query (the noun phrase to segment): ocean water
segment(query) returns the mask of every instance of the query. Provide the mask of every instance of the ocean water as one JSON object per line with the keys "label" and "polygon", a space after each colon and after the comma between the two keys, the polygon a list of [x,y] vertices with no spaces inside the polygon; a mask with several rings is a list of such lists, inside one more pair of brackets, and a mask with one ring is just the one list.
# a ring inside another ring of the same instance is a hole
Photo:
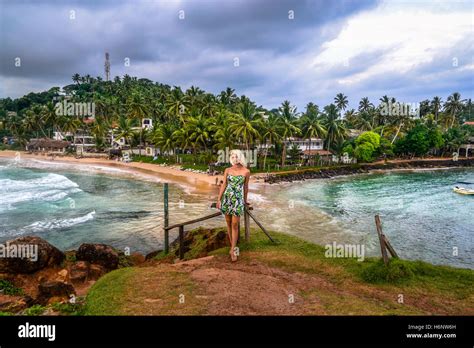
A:
{"label": "ocean water", "polygon": [[[397,172],[343,177],[326,180],[314,180],[276,185],[251,185],[249,199],[254,207],[253,213],[267,229],[289,233],[322,245],[334,243],[361,244],[365,246],[366,256],[381,255],[374,220],[375,213],[380,215],[385,233],[398,253],[403,258],[474,269],[474,196],[458,195],[451,190],[458,182],[469,182],[473,184],[457,184],[474,188],[474,169],[455,169],[408,173]],[[76,248],[83,242],[105,243],[121,249],[146,253],[163,247],[163,184],[158,178],[132,175],[116,168],[33,160],[14,161],[0,160],[0,242],[26,235],[38,235],[63,250]],[[189,194],[179,186],[170,184],[170,224],[181,222],[216,212],[208,207],[216,195],[201,196]],[[225,226],[224,219],[220,217],[206,221],[206,227]],[[172,241],[178,235],[175,229],[170,235]]]}
{"label": "ocean water", "polygon": [[[124,177],[126,174],[117,169],[97,166],[92,167],[35,161],[23,161],[19,163],[2,160],[0,164],[0,242],[26,235],[35,235],[45,239],[62,250],[76,248],[83,242],[105,243],[121,249],[129,247],[131,252],[149,252],[163,247],[163,184],[157,180],[147,180],[147,178]],[[209,203],[205,198],[187,194],[178,186],[170,184],[169,191],[170,223],[180,222],[209,213]],[[223,219],[218,219],[212,224],[219,225],[224,224]],[[172,231],[170,235],[171,240],[176,237],[177,231]]]}
{"label": "ocean water", "polygon": [[368,255],[381,255],[374,219],[375,214],[380,214],[384,232],[388,237],[400,257],[415,260],[422,260],[437,264],[450,265],[474,269],[474,196],[461,195],[453,192],[452,188],[456,185],[474,188],[474,169],[453,169],[410,172],[398,172],[342,177],[326,180],[312,180],[282,185],[267,194],[274,203],[275,224],[283,224],[294,234],[324,245],[333,243],[364,244]]}

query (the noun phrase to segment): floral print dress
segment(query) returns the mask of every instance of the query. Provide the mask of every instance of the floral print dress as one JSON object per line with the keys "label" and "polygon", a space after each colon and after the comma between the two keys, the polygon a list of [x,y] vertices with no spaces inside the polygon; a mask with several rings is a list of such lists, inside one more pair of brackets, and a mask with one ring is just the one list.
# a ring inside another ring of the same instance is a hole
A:
{"label": "floral print dress", "polygon": [[230,173],[227,177],[227,185],[221,199],[221,210],[223,214],[228,215],[241,216],[244,211],[244,191],[243,189],[245,181],[245,175],[230,175]]}

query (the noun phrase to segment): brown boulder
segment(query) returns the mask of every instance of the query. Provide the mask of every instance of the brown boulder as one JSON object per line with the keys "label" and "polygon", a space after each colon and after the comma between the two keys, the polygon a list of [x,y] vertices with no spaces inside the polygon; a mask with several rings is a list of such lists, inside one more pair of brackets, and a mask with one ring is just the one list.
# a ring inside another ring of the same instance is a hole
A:
{"label": "brown boulder", "polygon": [[[46,267],[60,264],[64,259],[65,255],[58,249],[46,241],[38,237],[29,236],[25,236],[8,241],[0,245],[0,273],[33,273]],[[24,249],[22,256],[26,256],[25,253],[28,248],[32,254],[29,254],[30,258],[20,258],[20,248]],[[7,249],[11,252],[7,253]],[[16,250],[15,254],[12,253]]]}
{"label": "brown boulder", "polygon": [[95,264],[91,264],[90,266],[89,273],[89,280],[96,280],[106,273],[107,273],[107,268],[106,270],[103,266]]}
{"label": "brown boulder", "polygon": [[89,273],[90,267],[90,263],[86,261],[76,261],[70,268],[70,278],[71,282],[75,283],[84,282],[87,280]]}
{"label": "brown boulder", "polygon": [[156,250],[149,253],[145,256],[145,260],[149,260],[154,258],[163,251],[161,248],[160,250]]}
{"label": "brown boulder", "polygon": [[37,302],[43,304],[48,303],[49,299],[53,297],[60,298],[64,298],[69,299],[70,294],[76,294],[74,287],[71,284],[59,281],[54,280],[52,281],[48,281],[41,283],[38,287],[38,293]]}
{"label": "brown boulder", "polygon": [[0,294],[0,311],[7,312],[13,312],[13,313],[21,311],[33,304],[33,300],[31,297],[27,296],[12,296]]}
{"label": "brown boulder", "polygon": [[145,262],[146,258],[140,253],[133,253],[130,255],[130,259],[133,265],[137,265]]}
{"label": "brown boulder", "polygon": [[117,252],[111,247],[107,245],[103,244],[95,244],[83,243],[79,248],[76,253],[76,259],[80,261],[87,261],[93,264],[97,264],[102,266],[109,270],[116,269],[119,263],[119,256]]}

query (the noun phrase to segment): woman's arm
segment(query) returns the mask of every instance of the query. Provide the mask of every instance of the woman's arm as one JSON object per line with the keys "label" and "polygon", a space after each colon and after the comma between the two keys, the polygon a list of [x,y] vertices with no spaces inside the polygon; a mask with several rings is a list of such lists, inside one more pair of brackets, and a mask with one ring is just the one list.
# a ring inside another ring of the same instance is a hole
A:
{"label": "woman's arm", "polygon": [[248,204],[247,198],[248,194],[248,188],[250,176],[250,171],[248,171],[245,177],[244,188],[244,200],[245,204]]}
{"label": "woman's arm", "polygon": [[227,185],[227,169],[225,169],[224,172],[224,178],[223,183],[220,188],[217,202],[216,206],[218,209],[220,208],[222,195]]}

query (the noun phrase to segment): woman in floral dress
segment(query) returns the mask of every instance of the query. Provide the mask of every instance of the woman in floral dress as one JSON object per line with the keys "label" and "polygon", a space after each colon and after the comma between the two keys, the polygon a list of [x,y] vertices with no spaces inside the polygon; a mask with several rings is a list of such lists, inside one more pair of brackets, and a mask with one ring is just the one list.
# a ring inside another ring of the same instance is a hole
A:
{"label": "woman in floral dress", "polygon": [[246,160],[244,154],[239,150],[232,150],[230,153],[230,162],[232,166],[224,170],[224,182],[221,186],[216,207],[221,210],[225,217],[227,225],[227,230],[230,243],[231,244],[230,253],[232,262],[237,260],[239,254],[236,246],[239,233],[238,229],[240,218],[244,213],[245,205],[249,203],[247,202],[248,188],[248,184],[250,176],[250,172],[246,167]]}

